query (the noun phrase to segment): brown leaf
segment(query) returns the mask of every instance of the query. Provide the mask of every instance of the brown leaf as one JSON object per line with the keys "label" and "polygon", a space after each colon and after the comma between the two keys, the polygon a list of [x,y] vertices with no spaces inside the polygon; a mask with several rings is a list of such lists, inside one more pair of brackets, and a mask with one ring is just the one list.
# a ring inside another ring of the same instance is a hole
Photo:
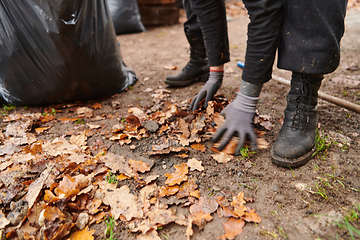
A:
{"label": "brown leaf", "polygon": [[[128,123],[127,126],[128,124],[138,127],[142,126],[141,125],[139,118],[133,114],[130,114],[130,115],[126,117],[126,122]],[[129,131],[131,130],[126,129]],[[129,126],[125,127],[128,128],[128,127]]]}
{"label": "brown leaf", "polygon": [[64,117],[57,119],[60,120],[62,123],[73,122],[77,120],[77,118],[72,118],[72,119],[67,117]]}
{"label": "brown leaf", "polygon": [[204,153],[206,150],[206,149],[205,145],[203,145],[199,143],[195,143],[190,145],[193,149],[200,151]]}
{"label": "brown leaf", "polygon": [[70,235],[70,240],[94,240],[93,234],[95,231],[96,230],[91,230],[90,232],[88,227],[84,228],[83,230],[74,232]]}
{"label": "brown leaf", "polygon": [[198,187],[196,183],[196,179],[192,178],[187,181],[181,184],[179,192],[177,194],[177,198],[189,197],[190,196],[198,198],[200,197],[200,194],[198,190],[196,190]]}
{"label": "brown leaf", "polygon": [[158,175],[149,175],[151,176],[147,176],[144,181],[145,181],[146,184],[148,184],[152,182],[158,178],[160,176]]}
{"label": "brown leaf", "polygon": [[125,221],[129,221],[133,218],[141,218],[143,217],[143,213],[140,202],[139,203],[138,197],[130,193],[130,190],[128,186],[124,185],[120,189],[116,189],[113,191],[109,192],[105,192],[105,195],[103,201],[105,205],[110,205],[111,209],[111,213],[117,221],[121,214],[127,220]]}
{"label": "brown leaf", "polygon": [[230,218],[227,222],[223,222],[223,225],[225,232],[226,233],[218,238],[220,240],[224,240],[228,239],[230,240],[235,239],[235,237],[241,234],[243,230],[244,224],[245,226],[245,221],[241,219]]}
{"label": "brown leaf", "polygon": [[55,188],[54,192],[58,197],[63,198],[71,198],[79,193],[83,187],[82,183],[77,181],[69,175],[65,175],[63,179],[59,183],[59,185]]}
{"label": "brown leaf", "polygon": [[241,218],[248,222],[252,222],[259,223],[261,222],[261,218],[256,214],[254,209],[251,209],[247,208],[247,212],[245,212],[245,214],[241,216]]}
{"label": "brown leaf", "polygon": [[222,163],[226,163],[230,161],[234,158],[232,155],[227,154],[223,152],[218,153],[220,154],[215,154],[211,155],[217,162]]}
{"label": "brown leaf", "polygon": [[79,146],[79,147],[86,146],[87,142],[86,143],[87,138],[87,134],[84,132],[78,135],[73,135],[71,136],[69,141],[71,144]]}
{"label": "brown leaf", "polygon": [[[231,155],[235,153],[238,144],[239,138],[237,137],[233,137],[221,152],[223,153]],[[215,143],[211,149],[213,152],[220,153],[220,151],[217,149],[220,145],[220,141],[216,143]]]}
{"label": "brown leaf", "polygon": [[200,197],[199,200],[195,201],[195,205],[194,203],[190,208],[190,211],[191,213],[204,211],[202,212],[206,213],[210,213],[210,214],[216,211],[218,207],[219,204],[215,201],[211,199],[202,197]]}
{"label": "brown leaf", "polygon": [[207,223],[213,219],[210,213],[205,213],[202,211],[198,212],[196,212],[192,214],[189,218],[193,224],[196,224],[201,230]]}
{"label": "brown leaf", "polygon": [[186,163],[182,163],[179,165],[174,165],[175,170],[176,169],[174,173],[166,174],[164,175],[169,178],[164,183],[170,186],[175,186],[173,185],[180,184],[182,181],[186,181],[188,177],[187,178],[188,171],[188,167]]}
{"label": "brown leaf", "polygon": [[141,161],[136,161],[132,159],[130,159],[129,162],[130,166],[133,170],[135,172],[139,172],[144,173],[148,171],[150,171],[151,168],[149,167],[149,163],[146,163],[140,160]]}
{"label": "brown leaf", "polygon": [[93,215],[97,213],[98,211],[98,209],[102,203],[102,200],[100,199],[95,199],[91,200],[87,203],[86,208],[86,209],[90,212],[88,213]]}
{"label": "brown leaf", "polygon": [[122,173],[116,177],[117,180],[122,181],[127,179],[131,179],[131,177],[126,176],[126,175]]}
{"label": "brown leaf", "polygon": [[188,123],[185,123],[187,122],[183,119],[181,119],[178,121],[179,129],[181,130],[179,130],[182,134],[182,136],[186,138],[186,139],[190,137],[190,133]]}
{"label": "brown leaf", "polygon": [[42,123],[46,123],[55,119],[56,118],[52,115],[48,114],[47,115],[39,117],[39,118],[38,120]]}
{"label": "brown leaf", "polygon": [[149,231],[144,234],[139,235],[136,239],[137,240],[161,240],[161,239],[158,235],[157,231],[155,230],[151,230]]}
{"label": "brown leaf", "polygon": [[258,149],[267,149],[269,147],[269,143],[263,138],[256,138],[257,146]]}
{"label": "brown leaf", "polygon": [[125,157],[111,153],[107,153],[104,155],[99,157],[101,161],[105,163],[106,166],[110,168],[113,173],[114,171],[114,173],[118,171],[124,174],[129,177],[134,177],[133,171],[132,170],[125,158]]}
{"label": "brown leaf", "polygon": [[59,208],[55,207],[47,206],[44,212],[44,216],[46,221],[50,222],[51,221],[55,221],[56,219],[65,220],[66,218],[66,216],[61,212]]}
{"label": "brown leaf", "polygon": [[92,105],[91,104],[91,108],[96,109],[101,109],[102,107],[100,103],[96,103]]}
{"label": "brown leaf", "polygon": [[184,158],[188,158],[188,154],[187,154],[183,153],[185,154],[175,155],[177,157]]}
{"label": "brown leaf", "polygon": [[240,192],[238,195],[233,197],[233,202],[232,200],[231,205],[234,209],[234,213],[236,214],[240,217],[244,215],[247,210],[247,208],[243,205],[247,202],[244,199],[244,192]]}
{"label": "brown leaf", "polygon": [[40,134],[47,130],[51,128],[51,126],[47,127],[37,128],[35,128],[35,132],[38,134]]}
{"label": "brown leaf", "polygon": [[159,190],[159,197],[164,197],[173,195],[177,193],[180,189],[181,188],[177,185],[173,186],[161,186]]}
{"label": "brown leaf", "polygon": [[176,70],[177,68],[177,66],[164,66],[165,69],[170,70]]}
{"label": "brown leaf", "polygon": [[204,169],[205,168],[201,165],[202,161],[198,161],[197,159],[193,158],[191,159],[189,159],[187,163],[187,164],[190,168],[190,171],[198,170],[199,171],[203,171]]}
{"label": "brown leaf", "polygon": [[2,209],[0,212],[0,229],[2,229],[6,227],[10,222],[8,219],[7,220],[4,214]]}

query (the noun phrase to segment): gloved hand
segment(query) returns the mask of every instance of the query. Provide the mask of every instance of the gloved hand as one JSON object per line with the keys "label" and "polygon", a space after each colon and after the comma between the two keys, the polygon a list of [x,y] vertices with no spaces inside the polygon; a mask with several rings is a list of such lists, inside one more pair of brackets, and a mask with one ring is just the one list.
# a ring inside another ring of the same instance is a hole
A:
{"label": "gloved hand", "polygon": [[219,128],[211,140],[216,143],[221,137],[222,139],[221,143],[218,149],[219,151],[223,150],[233,136],[235,135],[239,137],[239,142],[236,149],[235,154],[238,155],[240,154],[240,150],[244,144],[247,135],[249,137],[253,150],[257,150],[256,135],[253,128],[253,121],[254,119],[256,106],[259,99],[259,97],[250,97],[238,92],[236,97],[234,101],[225,108],[220,114],[225,115],[226,120],[224,124]]}
{"label": "gloved hand", "polygon": [[206,97],[205,102],[205,108],[208,106],[207,102],[211,100],[221,86],[222,84],[223,74],[225,74],[221,71],[222,72],[214,71],[210,71],[209,79],[199,92],[193,99],[190,104],[189,109],[189,110],[193,111],[199,108],[199,105],[202,100]]}

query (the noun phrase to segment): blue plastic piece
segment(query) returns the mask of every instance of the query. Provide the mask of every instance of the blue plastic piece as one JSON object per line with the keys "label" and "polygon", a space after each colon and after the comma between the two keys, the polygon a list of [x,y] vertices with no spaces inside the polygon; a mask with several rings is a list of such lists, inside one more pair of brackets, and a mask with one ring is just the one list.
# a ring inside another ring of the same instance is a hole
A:
{"label": "blue plastic piece", "polygon": [[237,66],[241,68],[244,68],[245,63],[241,61],[237,61]]}

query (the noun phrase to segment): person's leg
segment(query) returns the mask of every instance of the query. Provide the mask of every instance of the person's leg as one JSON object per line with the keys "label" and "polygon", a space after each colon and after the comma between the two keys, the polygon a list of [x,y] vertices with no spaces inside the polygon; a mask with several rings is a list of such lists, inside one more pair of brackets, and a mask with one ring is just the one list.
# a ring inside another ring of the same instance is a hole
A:
{"label": "person's leg", "polygon": [[220,66],[230,61],[229,46],[227,28],[226,12],[225,7],[225,2],[222,0],[190,0],[190,4],[194,14],[197,16],[197,20],[201,28],[204,40],[209,63],[210,66]]}
{"label": "person's leg", "polygon": [[278,64],[278,68],[289,70],[293,72],[292,76],[291,89],[287,97],[287,106],[285,110],[285,116],[283,125],[276,140],[271,149],[271,156],[274,163],[281,166],[290,167],[297,167],[306,163],[311,157],[315,146],[315,142],[317,123],[317,102],[318,92],[324,74],[334,71],[339,66],[340,52],[340,41],[344,31],[344,22],[347,0],[284,0],[284,20],[282,32],[280,40]]}
{"label": "person's leg", "polygon": [[178,74],[172,75],[167,77],[165,83],[172,87],[180,87],[187,86],[197,81],[206,81],[209,76],[209,67],[202,32],[196,16],[193,11],[190,4],[190,0],[183,0],[183,6],[187,16],[187,20],[184,24],[184,29],[185,35],[190,45],[190,60],[187,64]]}

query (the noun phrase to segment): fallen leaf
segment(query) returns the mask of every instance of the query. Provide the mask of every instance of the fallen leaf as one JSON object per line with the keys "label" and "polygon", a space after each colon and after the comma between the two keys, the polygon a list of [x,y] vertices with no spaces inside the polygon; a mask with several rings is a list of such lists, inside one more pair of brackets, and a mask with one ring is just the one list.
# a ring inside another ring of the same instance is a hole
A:
{"label": "fallen leaf", "polygon": [[204,169],[205,168],[201,165],[202,161],[198,161],[197,159],[193,158],[191,159],[189,159],[187,163],[188,167],[190,167],[190,171],[198,170],[199,171],[203,171]]}
{"label": "fallen leaf", "polygon": [[165,69],[170,70],[176,70],[177,68],[177,66],[164,66]]}
{"label": "fallen leaf", "polygon": [[247,212],[245,212],[245,214],[240,217],[245,220],[247,222],[251,222],[260,223],[261,221],[260,215],[259,217],[258,214],[256,214],[254,209],[247,208]]}
{"label": "fallen leaf", "polygon": [[200,151],[204,153],[206,150],[205,145],[199,144],[201,143],[196,143],[189,145],[194,149]]}
{"label": "fallen leaf", "polygon": [[37,128],[35,128],[35,132],[38,134],[40,134],[47,130],[51,128],[51,126],[47,127]]}
{"label": "fallen leaf", "polygon": [[185,154],[175,155],[177,157],[184,158],[188,158],[188,154],[187,154],[183,153]]}
{"label": "fallen leaf", "polygon": [[73,135],[71,136],[69,141],[71,144],[79,146],[79,147],[86,146],[87,142],[86,143],[87,137],[87,136],[85,132],[82,133],[78,135]]}
{"label": "fallen leaf", "polygon": [[230,161],[234,158],[232,155],[227,154],[223,152],[218,153],[220,154],[215,154],[211,155],[217,162],[222,163],[226,163]]}
{"label": "fallen leaf", "polygon": [[101,109],[102,107],[103,106],[99,103],[94,103],[96,104],[91,105],[91,108],[96,109]]}
{"label": "fallen leaf", "polygon": [[105,166],[109,167],[111,170],[114,173],[118,171],[124,174],[129,177],[134,177],[133,171],[132,170],[125,158],[125,157],[111,153],[107,153],[104,155],[99,157],[101,161],[105,163]]}
{"label": "fallen leaf", "polygon": [[151,168],[149,167],[149,163],[146,163],[140,160],[141,161],[136,161],[132,159],[130,159],[129,162],[130,166],[133,170],[135,172],[139,172],[144,173],[148,171],[150,171]]}
{"label": "fallen leaf", "polygon": [[46,221],[50,222],[51,221],[55,221],[57,218],[61,220],[65,220],[66,218],[66,216],[61,212],[59,208],[50,206],[47,206],[44,211],[43,216],[44,216]]}
{"label": "fallen leaf", "polygon": [[93,112],[93,110],[87,107],[81,107],[77,109],[76,112],[78,115],[88,114]]}
{"label": "fallen leaf", "polygon": [[90,232],[88,227],[84,228],[83,230],[74,232],[70,235],[70,240],[94,240],[93,234],[95,231],[96,230],[91,230]]}
{"label": "fallen leaf", "polygon": [[146,184],[148,184],[152,182],[158,178],[160,176],[158,175],[149,175],[151,176],[147,176],[144,181],[145,181]]}
{"label": "fallen leaf", "polygon": [[102,200],[100,199],[95,199],[91,200],[87,203],[86,208],[86,209],[90,212],[88,213],[93,215],[97,213],[98,211],[98,209],[102,203]]}
{"label": "fallen leaf", "polygon": [[174,173],[166,174],[164,175],[169,178],[164,183],[170,186],[175,186],[173,185],[180,184],[182,181],[186,181],[188,177],[187,178],[188,171],[188,167],[186,163],[182,163],[179,165],[174,165],[175,170],[176,169]]}
{"label": "fallen leaf", "polygon": [[137,240],[161,240],[161,239],[158,235],[157,231],[155,230],[151,230],[149,231],[144,234],[139,235],[136,239]]}
{"label": "fallen leaf", "polygon": [[220,240],[224,240],[228,239],[230,240],[235,239],[235,237],[241,234],[243,230],[244,224],[245,226],[245,221],[241,219],[230,218],[227,222],[223,222],[223,225],[225,232],[226,233],[218,238]]}
{"label": "fallen leaf", "polygon": [[71,118],[73,119],[66,117],[61,117],[63,118],[59,118],[58,120],[64,123],[69,122],[73,122],[77,120],[77,118]]}
{"label": "fallen leaf", "polygon": [[197,190],[196,190],[198,187],[196,183],[196,179],[192,178],[187,181],[181,184],[180,189],[176,196],[177,196],[177,198],[189,197],[190,196],[197,198],[201,197],[200,196],[200,192]]}
{"label": "fallen leaf", "polygon": [[208,198],[200,197],[198,201],[197,199],[194,204],[190,207],[190,211],[191,213],[204,211],[202,212],[206,213],[214,213],[217,209],[219,205],[216,201]]}
{"label": "fallen leaf", "polygon": [[127,179],[131,179],[131,177],[126,176],[126,175],[122,173],[116,177],[117,180],[122,181]]}
{"label": "fallen leaf", "polygon": [[87,123],[85,124],[91,129],[96,129],[101,128],[101,125]]}
{"label": "fallen leaf", "polygon": [[46,123],[51,121],[55,119],[56,118],[52,115],[48,114],[47,115],[39,117],[39,118],[38,120],[42,123]]}
{"label": "fallen leaf", "polygon": [[267,149],[269,147],[269,143],[263,138],[256,138],[257,146],[258,149]]}
{"label": "fallen leaf", "polygon": [[158,196],[161,197],[165,197],[173,195],[177,193],[180,189],[181,188],[177,185],[173,185],[175,186],[162,186],[159,188],[159,192]]}
{"label": "fallen leaf", "polygon": [[243,216],[247,210],[247,208],[243,205],[247,202],[244,199],[244,192],[241,192],[237,194],[239,195],[233,197],[233,202],[232,200],[231,205],[234,209],[234,213],[239,217]]}
{"label": "fallen leaf", "polygon": [[105,192],[105,196],[104,197],[103,202],[105,205],[109,205],[111,208],[111,213],[114,217],[116,221],[120,216],[121,214],[127,220],[125,221],[129,221],[133,218],[141,218],[143,217],[143,213],[142,208],[137,196],[134,195],[130,193],[130,190],[128,186],[125,185],[120,188],[110,192]]}
{"label": "fallen leaf", "polygon": [[147,88],[143,91],[146,92],[152,92],[154,90],[151,88]]}
{"label": "fallen leaf", "polygon": [[8,219],[7,220],[4,214],[2,209],[0,212],[0,229],[2,229],[6,227],[10,222]]}

